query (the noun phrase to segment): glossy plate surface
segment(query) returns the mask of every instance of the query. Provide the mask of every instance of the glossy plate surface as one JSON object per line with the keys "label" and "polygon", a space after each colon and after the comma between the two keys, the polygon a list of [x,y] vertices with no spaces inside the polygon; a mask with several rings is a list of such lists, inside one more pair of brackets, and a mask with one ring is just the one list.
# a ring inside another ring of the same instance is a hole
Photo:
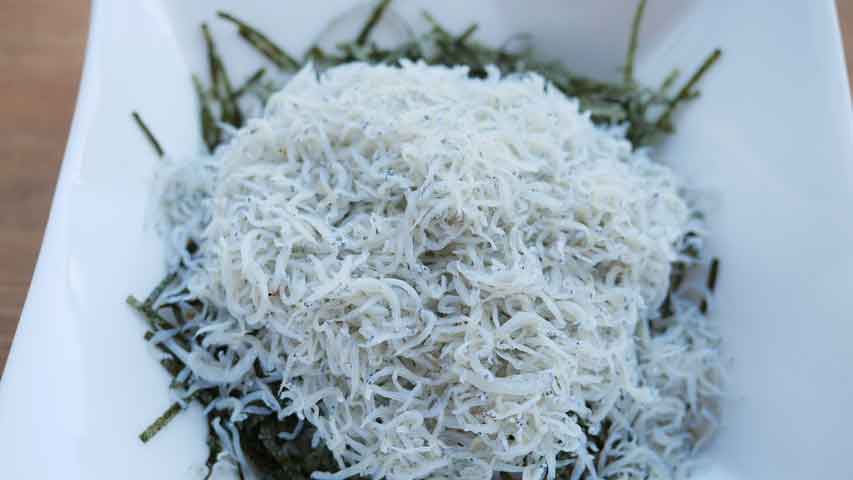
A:
{"label": "glossy plate surface", "polygon": [[[708,455],[711,466],[698,477],[707,480],[853,478],[849,435],[853,428],[853,165],[851,108],[835,9],[831,0],[650,0],[642,37],[638,74],[656,85],[674,65],[690,71],[713,47],[724,47],[724,59],[702,86],[702,98],[686,109],[678,132],[658,153],[714,198],[710,219],[712,248],[722,259],[717,310],[733,366],[724,428]],[[0,387],[0,477],[20,479],[195,479],[205,458],[204,425],[198,408],[182,415],[146,446],[136,435],[169,405],[166,377],[142,341],[143,323],[123,304],[127,293],[144,294],[163,274],[162,253],[148,218],[150,181],[158,162],[132,123],[128,112],[139,109],[168,151],[180,155],[201,148],[189,72],[204,72],[204,52],[198,23],[209,20],[235,78],[243,78],[261,59],[238,39],[232,27],[214,18],[214,10],[224,6],[268,33],[292,52],[300,53],[333,19],[356,3],[349,0],[305,2],[229,1],[96,0],[80,95],[44,242],[11,354]],[[606,77],[618,76],[634,1],[545,0],[529,1],[398,1],[397,11],[411,20],[426,3],[439,19],[457,30],[478,20],[482,39],[496,44],[518,32],[530,32],[546,54],[559,58],[578,71]]]}

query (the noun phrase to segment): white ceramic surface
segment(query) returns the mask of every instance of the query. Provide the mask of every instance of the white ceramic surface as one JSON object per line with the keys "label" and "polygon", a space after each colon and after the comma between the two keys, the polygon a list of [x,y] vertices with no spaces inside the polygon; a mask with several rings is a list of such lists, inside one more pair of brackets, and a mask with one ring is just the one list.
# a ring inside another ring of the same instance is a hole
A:
{"label": "white ceramic surface", "polygon": [[[717,310],[732,363],[731,391],[723,430],[708,455],[712,466],[699,477],[706,480],[853,479],[850,433],[853,429],[853,224],[853,123],[836,14],[831,0],[651,0],[643,33],[639,74],[657,83],[674,64],[689,70],[716,45],[726,49],[722,63],[702,85],[703,97],[687,109],[679,131],[659,153],[717,200],[711,218],[713,248],[723,258]],[[203,418],[197,409],[182,415],[146,446],[135,436],[170,403],[166,377],[142,343],[143,323],[122,302],[128,293],[144,294],[162,274],[162,255],[155,233],[144,221],[151,175],[158,162],[132,123],[128,112],[138,108],[169,151],[179,155],[200,148],[189,71],[204,72],[203,47],[197,24],[209,19],[237,79],[260,61],[213,12],[224,5],[260,27],[293,52],[301,52],[332,18],[355,2],[348,0],[313,2],[223,1],[96,0],[78,105],[40,257],[0,389],[0,479],[194,479],[205,455]],[[481,22],[483,39],[497,43],[513,33],[529,31],[546,52],[585,72],[612,77],[619,73],[633,0],[417,1],[398,0],[398,10],[408,18],[424,4],[451,27],[462,28],[472,19]]]}

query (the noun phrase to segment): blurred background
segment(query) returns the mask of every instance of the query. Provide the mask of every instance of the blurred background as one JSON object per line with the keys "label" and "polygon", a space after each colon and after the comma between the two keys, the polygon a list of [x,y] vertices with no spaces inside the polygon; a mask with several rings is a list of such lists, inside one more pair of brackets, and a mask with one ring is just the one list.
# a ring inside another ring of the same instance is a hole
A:
{"label": "blurred background", "polygon": [[[88,28],[89,0],[0,0],[0,127],[0,267],[0,373],[3,369],[27,291],[41,241],[76,99]],[[836,0],[845,41],[848,74],[853,73],[853,0]]]}

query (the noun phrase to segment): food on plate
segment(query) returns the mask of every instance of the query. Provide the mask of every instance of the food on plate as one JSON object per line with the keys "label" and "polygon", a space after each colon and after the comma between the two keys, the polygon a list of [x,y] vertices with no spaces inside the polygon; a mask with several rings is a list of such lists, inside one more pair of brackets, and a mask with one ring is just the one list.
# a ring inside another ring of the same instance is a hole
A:
{"label": "food on plate", "polygon": [[[696,451],[712,435],[718,420],[721,370],[718,333],[707,310],[720,263],[705,256],[703,215],[687,183],[667,166],[655,161],[651,146],[672,129],[672,111],[695,94],[694,85],[721,54],[715,51],[674,95],[672,75],[658,91],[639,86],[633,76],[634,50],[644,2],[638,7],[623,82],[605,83],[580,77],[531,53],[488,48],[472,40],[476,25],[455,36],[435,22],[430,31],[393,49],[381,49],[369,39],[390,4],[384,0],[374,9],[356,38],[330,53],[313,47],[300,62],[236,16],[219,13],[281,72],[258,71],[235,87],[206,27],[211,87],[196,79],[205,152],[188,159],[166,155],[138,114],[134,117],[163,158],[157,179],[158,226],[167,247],[169,273],[145,300],[127,299],[149,321],[146,339],[161,351],[160,363],[171,373],[175,404],[140,436],[146,442],[189,402],[200,402],[209,420],[210,478],[431,479],[676,478],[690,473]],[[703,269],[708,274],[705,286],[692,280]]]}

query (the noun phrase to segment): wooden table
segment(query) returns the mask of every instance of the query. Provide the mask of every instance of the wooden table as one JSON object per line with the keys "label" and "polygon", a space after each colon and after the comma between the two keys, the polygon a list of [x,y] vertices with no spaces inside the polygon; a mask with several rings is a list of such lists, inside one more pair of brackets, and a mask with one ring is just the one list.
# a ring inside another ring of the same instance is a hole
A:
{"label": "wooden table", "polygon": [[[75,102],[87,32],[89,2],[85,0],[29,0],[25,2],[6,2],[0,15],[0,128],[0,371],[4,366],[28,287],[42,236]],[[846,36],[848,71],[852,73],[853,59],[853,0],[837,0]]]}
{"label": "wooden table", "polygon": [[29,0],[25,1],[3,1],[0,16],[0,135],[0,369],[4,366],[28,287],[41,241],[75,103],[88,25],[89,4],[87,0]]}

